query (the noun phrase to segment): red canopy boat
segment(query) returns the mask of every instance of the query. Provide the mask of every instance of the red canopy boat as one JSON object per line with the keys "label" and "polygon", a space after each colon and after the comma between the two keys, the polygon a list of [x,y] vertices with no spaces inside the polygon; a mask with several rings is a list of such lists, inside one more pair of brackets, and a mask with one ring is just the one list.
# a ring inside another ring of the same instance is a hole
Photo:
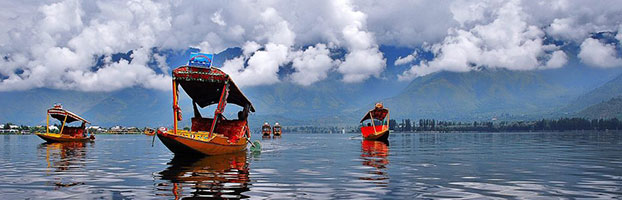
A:
{"label": "red canopy boat", "polygon": [[262,125],[262,136],[265,137],[270,137],[272,130],[271,126],[266,122]]}
{"label": "red canopy boat", "polygon": [[[87,137],[88,132],[86,128],[86,124],[90,124],[90,122],[75,114],[62,108],[63,107],[59,104],[53,106],[54,107],[47,110],[46,121],[47,124],[46,129],[46,133],[34,133],[38,136],[48,142],[82,142],[93,141],[95,138],[93,134]],[[58,132],[51,132],[49,122],[51,117],[58,120],[63,123],[62,124]],[[73,122],[82,122],[79,127],[71,127],[66,125]]]}
{"label": "red canopy boat", "polygon": [[282,132],[282,128],[280,124],[277,121],[273,127],[273,134],[276,138],[277,137],[281,136]]}
{"label": "red canopy boat", "polygon": [[[158,130],[157,136],[167,148],[176,154],[196,154],[215,155],[236,152],[245,150],[250,134],[247,118],[248,114],[255,111],[251,103],[231,79],[229,75],[217,68],[211,67],[182,66],[172,71],[174,127],[173,130],[163,131]],[[178,105],[178,87],[180,84],[183,89],[193,101],[194,116],[191,120],[191,130],[178,130],[178,121],[182,120],[181,114],[181,110]],[[231,103],[240,106],[244,109],[238,113],[238,119],[226,119],[223,114],[227,103]],[[206,118],[202,117],[197,107],[203,108],[213,104],[217,104],[213,118]]]}
{"label": "red canopy boat", "polygon": [[[365,116],[360,120],[361,125],[361,129],[362,135],[365,140],[374,140],[387,141],[389,134],[389,110],[383,107],[382,103],[376,103],[375,108],[367,112]],[[369,120],[366,124],[363,122]]]}

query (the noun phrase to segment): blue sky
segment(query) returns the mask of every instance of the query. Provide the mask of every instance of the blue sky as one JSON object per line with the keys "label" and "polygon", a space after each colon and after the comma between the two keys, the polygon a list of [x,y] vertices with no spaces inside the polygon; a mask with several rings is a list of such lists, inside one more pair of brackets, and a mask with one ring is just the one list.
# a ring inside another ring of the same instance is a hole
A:
{"label": "blue sky", "polygon": [[[405,84],[418,77],[441,71],[466,72],[484,67],[517,70],[535,70],[564,68],[574,56],[584,65],[595,68],[621,68],[620,43],[622,36],[622,5],[617,1],[446,1],[334,1],[155,1],[146,0],[126,1],[85,1],[68,0],[64,1],[0,1],[0,52],[0,91],[14,91],[44,88],[84,91],[113,91],[134,87],[162,90],[170,90],[170,70],[175,66],[175,56],[191,47],[214,53],[233,47],[241,47],[243,54],[226,60],[222,66],[243,88],[289,82],[308,87],[337,73],[341,82],[357,84],[373,79],[395,79]],[[395,62],[379,49],[384,46],[401,48],[410,51]],[[113,59],[113,55],[132,51],[132,60]],[[336,57],[332,55],[342,49],[346,55]]]}

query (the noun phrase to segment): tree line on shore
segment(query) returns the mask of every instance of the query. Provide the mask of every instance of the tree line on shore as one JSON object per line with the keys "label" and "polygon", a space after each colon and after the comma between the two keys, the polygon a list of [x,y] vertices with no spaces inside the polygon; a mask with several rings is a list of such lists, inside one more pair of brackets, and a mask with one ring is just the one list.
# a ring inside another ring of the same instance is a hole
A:
{"label": "tree line on shore", "polygon": [[[622,130],[622,121],[616,118],[604,119],[570,118],[560,118],[558,119],[545,119],[533,121],[483,121],[463,122],[445,121],[433,119],[420,119],[414,122],[410,119],[403,119],[399,120],[391,119],[389,122],[389,129],[393,131],[404,132],[417,132],[428,131],[451,132],[467,132],[471,131],[484,132],[505,132],[550,131],[597,130],[595,131],[616,130]],[[287,133],[355,133],[359,132],[360,127],[315,126],[284,126],[283,131]],[[45,126],[18,126],[11,123],[0,124],[0,129],[9,130],[12,126],[22,133],[45,132]],[[90,132],[99,133],[105,133],[94,129],[89,129]],[[139,129],[133,132],[140,133]]]}
{"label": "tree line on shore", "polygon": [[500,121],[502,122],[492,121],[456,122],[450,121],[443,121],[432,119],[421,119],[415,122],[408,119],[403,119],[399,122],[392,118],[389,123],[389,130],[404,132],[423,131],[458,132],[463,131],[494,132],[534,131],[561,131],[584,130],[596,130],[600,131],[611,130],[622,130],[622,121],[616,118],[606,119],[569,118],[561,118],[557,119],[545,119],[534,121]]}

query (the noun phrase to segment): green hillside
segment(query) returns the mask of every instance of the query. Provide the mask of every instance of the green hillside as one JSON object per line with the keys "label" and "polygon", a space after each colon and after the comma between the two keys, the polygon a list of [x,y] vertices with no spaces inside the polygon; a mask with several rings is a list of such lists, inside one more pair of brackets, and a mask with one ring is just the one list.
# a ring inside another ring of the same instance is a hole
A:
{"label": "green hillside", "polygon": [[397,118],[430,118],[458,120],[488,119],[505,115],[533,115],[551,112],[568,102],[572,97],[573,91],[561,84],[550,81],[540,73],[503,70],[482,70],[463,73],[443,72],[415,79],[402,93],[397,96],[385,100],[385,106],[392,108],[392,117]]}
{"label": "green hillside", "polygon": [[562,109],[563,112],[573,113],[581,111],[591,106],[602,102],[607,101],[615,97],[622,95],[622,75],[619,76],[599,87],[585,94],[580,96],[575,100],[569,104],[569,105]]}
{"label": "green hillside", "polygon": [[622,96],[618,96],[607,101],[602,102],[591,106],[579,112],[576,116],[596,119],[605,119],[614,118],[622,119]]}

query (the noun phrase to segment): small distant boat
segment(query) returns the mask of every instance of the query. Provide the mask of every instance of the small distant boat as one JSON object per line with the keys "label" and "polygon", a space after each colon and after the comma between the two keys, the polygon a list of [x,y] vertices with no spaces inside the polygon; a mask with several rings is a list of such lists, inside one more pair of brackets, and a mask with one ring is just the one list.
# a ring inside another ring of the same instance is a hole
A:
{"label": "small distant boat", "polygon": [[[369,140],[388,141],[389,133],[389,110],[383,107],[383,103],[376,103],[375,108],[367,112],[360,122],[362,124],[361,129],[362,135],[365,140]],[[363,123],[367,121],[367,124]]]}
{"label": "small distant boat", "polygon": [[270,125],[266,122],[265,122],[262,127],[262,136],[265,137],[270,137],[271,135],[272,129]]}
{"label": "small distant boat", "polygon": [[145,127],[143,131],[144,134],[148,136],[154,136],[156,132],[157,131],[148,127]]}
{"label": "small distant boat", "polygon": [[[86,124],[90,124],[90,122],[75,114],[62,108],[61,104],[55,104],[54,107],[47,110],[46,121],[47,125],[46,128],[46,133],[34,133],[38,136],[47,142],[84,142],[93,141],[95,138],[94,134],[89,134],[86,128]],[[62,124],[58,133],[50,132],[50,117],[59,120]],[[81,122],[81,125],[78,127],[71,127],[66,125],[73,122]]]}
{"label": "small distant boat", "polygon": [[277,121],[273,127],[273,134],[275,137],[280,136],[281,136],[282,132],[282,128],[280,124]]}
{"label": "small distant boat", "polygon": [[[250,134],[247,118],[250,112],[255,111],[251,103],[236,85],[229,75],[217,68],[211,66],[212,54],[193,53],[188,65],[176,68],[172,73],[173,97],[173,130],[159,129],[156,134],[163,144],[170,150],[176,154],[193,154],[216,155],[237,152],[245,150]],[[191,130],[178,129],[178,121],[182,120],[181,110],[178,104],[178,86],[182,87],[185,92],[192,100],[194,116],[191,120]],[[238,119],[227,119],[223,114],[227,103],[236,104],[244,109],[238,112]],[[203,118],[197,107],[203,108],[217,103],[213,118]]]}

